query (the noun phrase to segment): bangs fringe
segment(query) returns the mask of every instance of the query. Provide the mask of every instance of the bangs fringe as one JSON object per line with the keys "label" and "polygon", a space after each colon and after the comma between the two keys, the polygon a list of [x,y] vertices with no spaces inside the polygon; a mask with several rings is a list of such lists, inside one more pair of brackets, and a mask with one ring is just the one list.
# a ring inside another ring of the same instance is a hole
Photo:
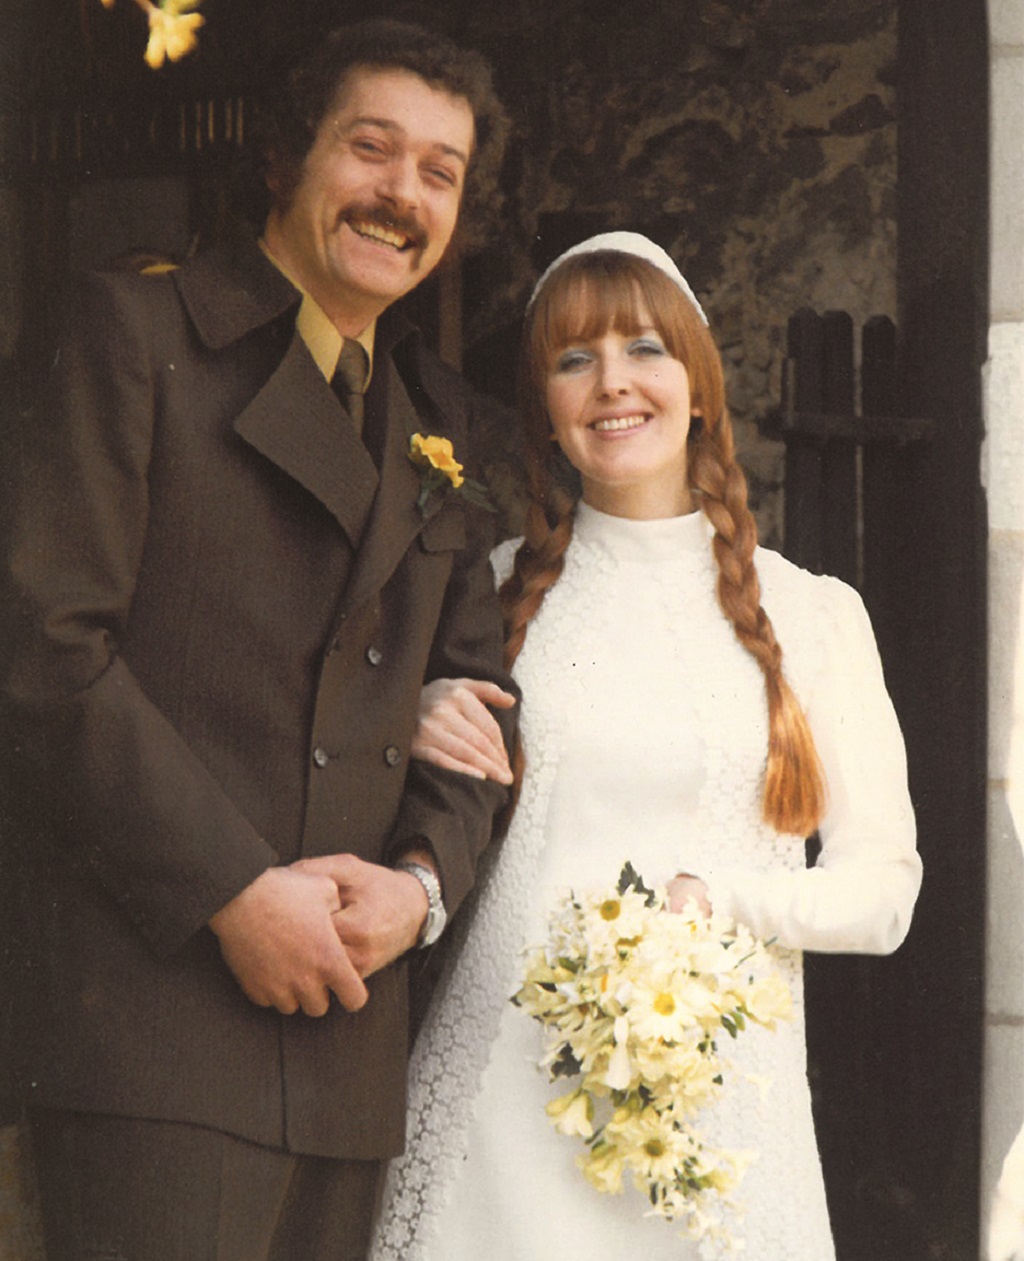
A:
{"label": "bangs fringe", "polygon": [[535,327],[541,345],[550,352],[576,342],[598,338],[611,331],[627,336],[637,333],[643,325],[642,309],[646,304],[636,278],[620,267],[611,267],[598,272],[592,264],[586,269],[572,269],[568,263],[548,282],[539,298]]}

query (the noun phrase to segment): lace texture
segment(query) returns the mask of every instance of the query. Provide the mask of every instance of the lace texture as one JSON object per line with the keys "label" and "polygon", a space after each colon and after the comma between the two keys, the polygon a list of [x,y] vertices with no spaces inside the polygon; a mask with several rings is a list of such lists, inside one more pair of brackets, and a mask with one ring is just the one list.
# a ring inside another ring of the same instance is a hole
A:
{"label": "lace texture", "polygon": [[[411,1059],[407,1152],[391,1166],[371,1261],[440,1261],[449,1257],[442,1225],[457,1179],[468,1175],[465,1158],[483,1080],[516,978],[523,948],[538,930],[540,890],[603,879],[628,856],[650,880],[667,880],[675,870],[710,871],[739,864],[756,873],[798,872],[804,865],[803,840],[774,833],[760,818],[761,779],[767,742],[767,718],[761,674],[722,616],[714,592],[716,573],[703,518],[670,523],[624,523],[582,510],[562,574],[529,631],[515,671],[525,696],[521,728],[529,766],[509,835],[490,852],[474,896],[455,921],[450,956]],[[725,1095],[710,1138],[724,1146],[758,1152],[739,1195],[746,1213],[734,1226],[754,1261],[830,1261],[834,1257],[806,1082],[801,952],[777,947],[775,955],[794,993],[795,1019],[774,1034],[744,1035],[734,1049],[736,1084]],[[787,674],[799,695],[813,690],[837,616],[833,580],[814,579],[772,556],[762,570],[769,613],[791,601],[801,616],[785,618]],[[581,1224],[579,1251],[558,1255],[619,1260],[601,1246],[601,1213],[644,1212],[644,1205],[592,1193],[592,1220]],[[718,1248],[681,1239],[668,1224],[657,1223],[664,1235],[644,1257],[711,1258]],[[619,839],[581,852],[579,842],[612,826],[619,815]],[[656,777],[661,755],[680,768],[669,793]],[[480,1241],[480,1256],[515,1256],[496,1238]],[[606,683],[615,662],[628,663],[628,687]],[[602,744],[615,743],[608,765],[623,772],[602,774]],[[495,567],[507,571],[515,546],[503,545]],[[580,776],[597,774],[595,791],[580,792]],[[529,1152],[509,1157],[509,1178]],[[550,1130],[550,1143],[569,1142]]]}

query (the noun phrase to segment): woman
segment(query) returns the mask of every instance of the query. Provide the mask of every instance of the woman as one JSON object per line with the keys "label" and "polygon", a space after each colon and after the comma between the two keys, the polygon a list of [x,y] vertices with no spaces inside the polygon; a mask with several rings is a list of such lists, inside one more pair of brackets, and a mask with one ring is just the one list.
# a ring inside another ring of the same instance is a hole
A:
{"label": "woman", "polygon": [[[649,883],[666,883],[674,910],[691,898],[745,923],[768,940],[793,993],[795,1017],[772,1033],[751,1030],[730,1049],[737,1071],[706,1127],[710,1143],[757,1153],[737,1193],[747,1213],[735,1229],[752,1261],[826,1261],[834,1256],[806,1081],[801,975],[801,950],[890,952],[907,931],[920,880],[902,741],[861,599],[837,580],[806,574],[772,552],[759,551],[725,407],[721,365],[700,306],[668,255],[635,233],[610,233],[568,250],[542,277],[529,308],[524,344],[525,424],[531,499],[525,541],[498,549],[509,659],[525,696],[521,730],[526,765],[517,812],[482,879],[475,912],[466,916],[413,1058],[409,1151],[393,1170],[375,1257],[439,1261],[559,1259],[681,1261],[714,1253],[646,1212],[642,1197],[597,1195],[575,1167],[576,1145],[552,1130],[543,1104],[566,1089],[539,1072],[540,1030],[510,1004],[523,946],[543,941],[547,909],[565,888],[611,884],[628,858]],[[486,759],[472,754],[474,717],[495,694],[440,682],[426,698],[437,730],[421,729],[421,753],[450,766],[486,770]],[[817,830],[823,843],[817,866],[806,869],[803,838]],[[559,474],[566,460],[574,469],[575,487]],[[771,1081],[762,1093],[746,1075]]]}

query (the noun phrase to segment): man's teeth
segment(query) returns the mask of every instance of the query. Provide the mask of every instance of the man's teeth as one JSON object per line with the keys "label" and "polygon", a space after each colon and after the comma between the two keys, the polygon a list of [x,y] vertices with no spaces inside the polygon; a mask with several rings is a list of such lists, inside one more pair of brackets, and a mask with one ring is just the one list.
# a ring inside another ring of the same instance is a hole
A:
{"label": "man's teeth", "polygon": [[599,420],[594,423],[592,428],[600,432],[615,431],[633,429],[639,427],[645,423],[647,418],[644,414],[621,417],[615,417]]}
{"label": "man's teeth", "polygon": [[373,239],[398,249],[404,249],[409,242],[409,238],[377,224],[359,221],[352,224],[353,228],[359,235]]}

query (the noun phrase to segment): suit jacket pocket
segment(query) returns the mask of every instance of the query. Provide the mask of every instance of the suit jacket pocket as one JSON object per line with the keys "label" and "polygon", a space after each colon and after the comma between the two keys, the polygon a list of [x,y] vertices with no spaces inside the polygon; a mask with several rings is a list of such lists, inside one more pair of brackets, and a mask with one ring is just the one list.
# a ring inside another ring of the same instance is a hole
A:
{"label": "suit jacket pocket", "polygon": [[458,550],[466,547],[466,526],[464,512],[454,505],[446,505],[425,524],[419,536],[421,547],[429,553]]}

